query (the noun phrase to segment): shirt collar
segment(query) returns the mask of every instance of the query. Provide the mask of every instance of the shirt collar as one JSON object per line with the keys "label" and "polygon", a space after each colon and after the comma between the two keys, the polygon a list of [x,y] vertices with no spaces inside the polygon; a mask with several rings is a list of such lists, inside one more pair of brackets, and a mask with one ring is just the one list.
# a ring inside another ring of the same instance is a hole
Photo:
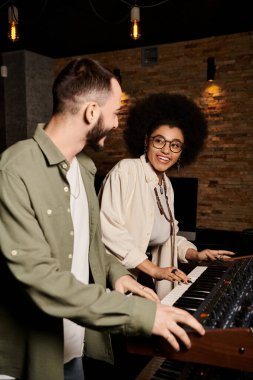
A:
{"label": "shirt collar", "polygon": [[45,124],[43,123],[39,123],[35,131],[33,138],[36,141],[47,160],[50,165],[55,165],[67,160],[65,158],[63,155],[44,131]]}
{"label": "shirt collar", "polygon": [[142,166],[143,166],[144,174],[145,174],[145,178],[148,183],[152,183],[155,185],[159,184],[158,183],[158,177],[149,161],[147,161],[146,156],[144,153],[140,158]]}
{"label": "shirt collar", "polygon": [[[45,132],[44,129],[45,127],[45,123],[39,123],[35,131],[33,138],[36,141],[47,160],[50,165],[57,165],[63,162],[66,162],[66,158],[64,156],[56,146]],[[97,170],[95,164],[85,153],[81,152],[77,155],[78,162],[87,169],[93,174],[95,174]]]}

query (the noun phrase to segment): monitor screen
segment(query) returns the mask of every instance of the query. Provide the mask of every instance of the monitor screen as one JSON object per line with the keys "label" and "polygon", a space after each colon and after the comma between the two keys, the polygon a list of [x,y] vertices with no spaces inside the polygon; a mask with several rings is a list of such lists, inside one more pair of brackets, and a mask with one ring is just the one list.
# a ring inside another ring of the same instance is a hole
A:
{"label": "monitor screen", "polygon": [[179,231],[178,235],[185,236],[188,240],[193,241],[196,239],[197,210],[198,178],[186,177],[169,177],[171,181],[174,191],[174,202],[175,216],[178,222]]}

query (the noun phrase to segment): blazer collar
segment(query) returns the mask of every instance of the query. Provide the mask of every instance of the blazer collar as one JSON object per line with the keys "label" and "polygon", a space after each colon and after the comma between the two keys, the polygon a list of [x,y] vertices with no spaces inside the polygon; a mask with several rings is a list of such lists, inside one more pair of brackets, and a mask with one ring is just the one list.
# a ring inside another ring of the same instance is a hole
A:
{"label": "blazer collar", "polygon": [[158,183],[158,177],[150,163],[147,161],[146,156],[144,153],[140,158],[141,163],[144,171],[146,182],[149,183],[154,184],[155,187]]}

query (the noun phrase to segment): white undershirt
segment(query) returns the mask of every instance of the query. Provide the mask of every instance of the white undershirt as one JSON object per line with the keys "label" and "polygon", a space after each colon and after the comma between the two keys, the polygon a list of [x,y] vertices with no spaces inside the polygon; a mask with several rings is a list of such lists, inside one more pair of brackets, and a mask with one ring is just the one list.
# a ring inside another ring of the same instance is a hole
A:
{"label": "white undershirt", "polygon": [[[74,248],[71,271],[79,281],[88,284],[89,280],[88,250],[89,248],[89,218],[87,198],[82,179],[78,162],[76,158],[74,158],[70,166],[67,176],[70,186],[71,193],[70,202],[71,213],[74,229]],[[84,328],[67,319],[64,319],[64,364],[76,357],[82,357],[84,335]]]}
{"label": "white undershirt", "polygon": [[[156,199],[155,202],[155,213],[153,229],[151,235],[150,239],[149,246],[155,246],[164,244],[169,238],[171,233],[171,226],[170,224],[160,212],[157,203]],[[156,187],[158,195],[159,198],[165,213],[169,217],[170,217],[167,205],[164,187],[161,195],[159,184]],[[150,191],[154,192],[153,187]]]}

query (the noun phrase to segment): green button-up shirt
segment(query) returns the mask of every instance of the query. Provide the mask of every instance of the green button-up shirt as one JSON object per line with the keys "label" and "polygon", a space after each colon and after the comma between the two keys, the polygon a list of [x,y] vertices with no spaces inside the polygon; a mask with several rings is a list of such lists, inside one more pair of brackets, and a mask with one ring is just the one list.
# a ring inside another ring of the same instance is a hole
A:
{"label": "green button-up shirt", "polygon": [[0,263],[0,372],[20,378],[25,373],[26,380],[63,380],[63,318],[67,318],[86,327],[85,349],[88,356],[111,362],[113,361],[109,333],[122,333],[126,335],[150,335],[155,315],[155,303],[135,296],[128,297],[116,291],[106,292],[107,282],[113,287],[117,278],[129,273],[116,258],[105,253],[104,247],[101,242],[101,230],[99,218],[99,208],[94,187],[95,166],[92,160],[82,152],[77,156],[88,200],[90,232],[89,259],[91,277],[93,284],[85,285],[79,282],[70,271],[73,251],[73,227],[70,210],[70,188],[66,176],[69,166],[68,162],[43,130],[43,126],[39,124],[33,138],[16,143],[2,154],[0,166],[0,242],[1,246]]}

